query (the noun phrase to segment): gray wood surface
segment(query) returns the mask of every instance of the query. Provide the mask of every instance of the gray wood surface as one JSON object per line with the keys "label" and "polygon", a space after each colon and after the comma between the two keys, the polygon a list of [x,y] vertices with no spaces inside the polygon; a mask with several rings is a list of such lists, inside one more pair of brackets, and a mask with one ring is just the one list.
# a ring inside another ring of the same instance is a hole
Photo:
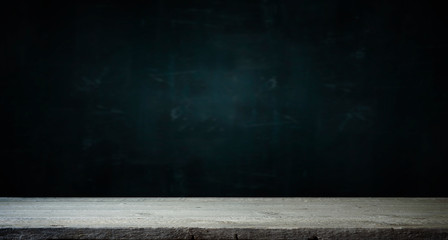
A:
{"label": "gray wood surface", "polygon": [[448,199],[444,198],[0,198],[0,239],[193,239],[307,239],[315,236],[319,239],[448,239]]}

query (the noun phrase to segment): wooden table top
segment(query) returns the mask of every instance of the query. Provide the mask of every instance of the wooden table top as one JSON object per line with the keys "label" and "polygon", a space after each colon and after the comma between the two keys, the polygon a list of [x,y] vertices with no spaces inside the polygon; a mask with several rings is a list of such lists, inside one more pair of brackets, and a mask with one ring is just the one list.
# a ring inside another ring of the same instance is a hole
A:
{"label": "wooden table top", "polygon": [[358,237],[373,236],[392,236],[386,234],[406,234],[437,237],[441,239],[448,239],[448,198],[442,198],[0,198],[0,238],[17,238],[33,235],[35,239],[61,238],[112,239],[116,238],[135,239],[139,238],[152,239],[236,239],[282,239],[306,237],[305,239],[319,235],[319,239],[334,236],[349,238],[357,233]]}

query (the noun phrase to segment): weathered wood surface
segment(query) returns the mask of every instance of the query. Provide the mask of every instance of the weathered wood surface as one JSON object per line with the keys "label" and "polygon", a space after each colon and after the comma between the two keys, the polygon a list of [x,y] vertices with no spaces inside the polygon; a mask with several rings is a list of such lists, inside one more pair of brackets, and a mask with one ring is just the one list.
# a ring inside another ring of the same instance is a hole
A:
{"label": "weathered wood surface", "polygon": [[448,199],[444,198],[0,198],[0,239],[193,239],[309,239],[315,236],[319,239],[448,239]]}

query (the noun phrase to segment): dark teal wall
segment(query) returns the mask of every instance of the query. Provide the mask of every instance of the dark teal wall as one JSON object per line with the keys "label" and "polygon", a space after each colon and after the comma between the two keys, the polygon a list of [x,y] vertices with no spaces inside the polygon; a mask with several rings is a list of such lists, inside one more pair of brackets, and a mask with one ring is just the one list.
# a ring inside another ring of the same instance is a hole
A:
{"label": "dark teal wall", "polygon": [[3,139],[0,174],[2,196],[447,196],[444,140],[446,132],[446,119],[443,115],[447,101],[446,89],[441,84],[447,77],[444,69],[447,44],[444,34],[446,16],[441,7],[430,2],[322,0],[317,1],[239,0],[153,1],[19,1],[6,10],[4,56],[1,104],[3,111]]}

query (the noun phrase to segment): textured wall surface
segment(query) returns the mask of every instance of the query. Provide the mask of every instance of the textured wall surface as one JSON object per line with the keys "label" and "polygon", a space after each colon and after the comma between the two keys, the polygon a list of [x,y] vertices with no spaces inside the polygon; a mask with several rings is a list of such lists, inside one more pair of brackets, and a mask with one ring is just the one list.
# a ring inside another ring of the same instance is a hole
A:
{"label": "textured wall surface", "polygon": [[446,80],[446,38],[444,34],[446,16],[441,7],[431,1],[419,2],[327,0],[213,0],[95,1],[19,1],[6,8],[5,44],[0,99],[3,143],[1,152],[0,183],[2,196],[447,196],[446,148],[443,143],[446,133],[447,90],[440,84]]}

